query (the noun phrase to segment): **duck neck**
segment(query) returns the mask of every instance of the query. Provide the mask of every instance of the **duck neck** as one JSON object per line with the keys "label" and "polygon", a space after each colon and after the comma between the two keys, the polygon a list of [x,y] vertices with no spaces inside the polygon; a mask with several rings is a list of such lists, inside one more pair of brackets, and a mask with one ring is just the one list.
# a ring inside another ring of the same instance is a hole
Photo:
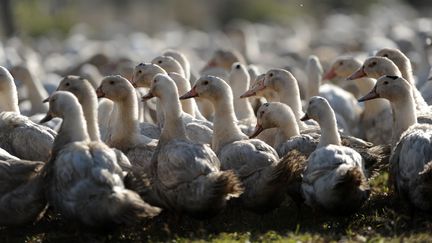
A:
{"label": "duck neck", "polygon": [[164,123],[159,142],[163,142],[168,141],[174,139],[182,139],[187,140],[186,133],[182,118],[183,113],[181,108],[181,104],[178,98],[179,97],[177,91],[173,91],[163,94],[160,98],[160,102],[163,108],[164,114]]}
{"label": "duck neck", "polygon": [[112,120],[110,126],[111,137],[110,140],[109,145],[117,148],[122,150],[122,149],[131,145],[135,145],[140,143],[140,131],[138,119],[137,100],[137,96],[133,93],[120,101],[116,101],[114,104],[114,107],[112,115]]}
{"label": "duck neck", "polygon": [[242,140],[246,138],[246,135],[243,134],[240,129],[237,125],[237,121],[235,116],[234,111],[232,96],[228,95],[224,95],[226,96],[214,101],[215,114],[214,119],[214,126],[212,144],[212,148],[217,154],[221,148],[226,144],[236,141]]}
{"label": "duck neck", "polygon": [[302,116],[303,115],[299,89],[297,84],[295,85],[291,85],[294,87],[289,87],[285,84],[278,87],[276,87],[276,91],[278,94],[280,98],[280,102],[288,105],[291,109],[296,119],[297,123],[301,130],[305,128],[305,124],[300,120]]}
{"label": "duck neck", "polygon": [[338,130],[337,131],[337,126],[336,119],[334,111],[330,110],[323,115],[318,122],[320,126],[321,130],[321,133],[320,140],[317,147],[318,148],[324,147],[331,144],[336,145],[341,145],[341,142]]}
{"label": "duck neck", "polygon": [[280,131],[279,133],[278,142],[276,142],[275,146],[279,146],[280,144],[281,143],[292,138],[292,137],[300,135],[300,132],[299,127],[293,115],[294,114],[288,114],[288,111],[281,111],[278,116],[275,120],[275,122]]}
{"label": "duck neck", "polygon": [[308,82],[307,96],[306,98],[308,98],[305,100],[309,100],[309,99],[314,96],[318,96],[319,94],[319,88],[321,84],[320,78],[322,77],[318,77],[312,78],[314,77],[309,77]]}
{"label": "duck neck", "polygon": [[12,82],[7,89],[8,89],[6,92],[2,92],[0,95],[0,112],[3,111],[10,111],[18,113],[20,113],[19,107],[18,104],[18,99],[16,87]]}
{"label": "duck neck", "polygon": [[92,141],[100,141],[100,133],[98,123],[98,113],[97,115],[98,104],[96,96],[92,95],[90,95],[91,97],[86,98],[82,100],[80,100],[81,105],[82,104],[84,116],[87,124],[88,133]]}
{"label": "duck neck", "polygon": [[413,97],[409,94],[398,100],[391,103],[393,118],[393,125],[392,144],[395,145],[399,140],[402,133],[406,131],[409,127],[417,123],[417,118],[416,114],[415,103]]}
{"label": "duck neck", "polygon": [[91,141],[87,132],[87,126],[85,122],[83,112],[78,106],[73,109],[71,109],[64,113],[64,115],[61,127],[57,136],[55,139],[54,146],[56,148],[60,148],[67,144],[75,142],[86,141]]}
{"label": "duck neck", "polygon": [[424,99],[420,92],[417,88],[415,84],[415,81],[413,76],[411,64],[409,60],[405,60],[401,65],[399,69],[400,72],[403,78],[405,78],[410,84],[412,88],[412,91],[417,111],[420,111],[428,108],[428,105]]}
{"label": "duck neck", "polygon": [[252,117],[255,117],[253,109],[249,101],[249,99],[244,99],[239,97],[248,90],[249,84],[249,80],[248,78],[245,80],[232,80],[231,85],[232,86],[233,98],[234,109],[237,119],[240,120],[248,119]]}
{"label": "duck neck", "polygon": [[[190,83],[182,77],[178,77],[174,76],[172,77],[176,82],[178,94],[184,94],[190,90],[191,88]],[[183,112],[190,114],[193,117],[195,117],[195,112],[194,105],[195,99],[184,99],[180,101]]]}

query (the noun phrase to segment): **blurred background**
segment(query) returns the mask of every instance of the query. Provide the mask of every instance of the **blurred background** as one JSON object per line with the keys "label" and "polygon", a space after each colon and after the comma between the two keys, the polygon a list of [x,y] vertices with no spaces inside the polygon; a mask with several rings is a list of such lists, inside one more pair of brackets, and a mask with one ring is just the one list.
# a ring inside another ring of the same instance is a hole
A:
{"label": "blurred background", "polygon": [[15,34],[27,36],[38,36],[47,34],[65,36],[76,24],[85,23],[92,33],[122,26],[116,30],[131,31],[144,31],[151,34],[168,29],[173,28],[177,25],[204,30],[220,29],[236,19],[242,19],[253,22],[261,22],[288,25],[297,19],[305,19],[318,23],[324,23],[322,20],[334,13],[368,15],[378,8],[384,14],[392,9],[399,9],[393,13],[412,18],[418,16],[430,16],[431,12],[432,1],[426,0],[387,0],[382,1],[376,0],[364,0],[360,1],[350,0],[325,0],[321,1],[307,0],[221,0],[217,1],[205,0],[162,0],[158,1],[146,0],[95,0],[91,1],[81,0],[2,0],[2,18],[3,37]]}
{"label": "blurred background", "polygon": [[111,61],[116,58],[130,60],[130,65],[151,60],[166,48],[176,48],[185,53],[193,64],[192,69],[197,73],[217,48],[233,48],[241,52],[249,63],[259,63],[263,68],[293,66],[303,68],[307,56],[313,54],[318,56],[326,68],[337,56],[349,53],[355,55],[370,55],[373,51],[383,47],[398,47],[410,57],[414,65],[421,59],[419,48],[431,42],[432,24],[432,1],[428,0],[324,0],[320,1],[306,0],[167,0],[91,0],[1,0],[0,65],[12,66],[33,58],[43,66],[44,71],[64,74],[63,70],[71,70],[72,66],[101,53],[109,57]]}

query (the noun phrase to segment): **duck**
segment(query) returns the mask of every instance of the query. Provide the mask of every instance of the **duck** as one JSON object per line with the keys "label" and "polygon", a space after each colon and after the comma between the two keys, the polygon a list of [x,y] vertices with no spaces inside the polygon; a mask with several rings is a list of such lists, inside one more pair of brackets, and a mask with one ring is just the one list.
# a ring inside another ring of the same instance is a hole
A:
{"label": "duck", "polygon": [[153,79],[149,93],[142,98],[149,99],[153,97],[159,98],[165,114],[165,120],[158,146],[152,158],[152,169],[151,190],[145,193],[144,197],[148,199],[153,204],[178,213],[184,213],[201,219],[211,217],[217,214],[225,207],[228,200],[233,197],[238,197],[242,192],[241,183],[232,171],[220,171],[220,162],[216,155],[209,146],[194,142],[188,138],[185,127],[178,92],[174,82],[167,74],[157,74]]}
{"label": "duck", "polygon": [[3,151],[0,161],[1,186],[0,187],[0,226],[21,226],[35,222],[42,218],[46,209],[47,201],[44,192],[43,170],[45,163],[40,161],[21,160],[15,157],[3,157]]}
{"label": "duck", "polygon": [[305,202],[310,207],[340,214],[348,214],[357,211],[369,197],[370,188],[365,173],[363,157],[353,149],[348,147],[342,146],[336,123],[335,113],[326,99],[318,96],[315,96],[310,99],[306,113],[302,120],[313,119],[317,121],[321,128],[321,135],[316,150],[308,157],[306,167],[303,173],[303,178],[301,186]]}
{"label": "duck", "polygon": [[256,94],[257,91],[266,90],[272,90],[277,92],[280,102],[284,103],[290,106],[296,118],[297,123],[300,129],[300,130],[304,130],[317,127],[314,125],[310,126],[299,120],[301,119],[303,113],[298,84],[295,78],[290,72],[283,69],[274,68],[267,71],[262,82],[252,90],[246,91],[241,97],[247,97],[250,95]]}
{"label": "duck", "polygon": [[[92,83],[86,79],[80,76],[68,75],[61,80],[56,90],[57,91],[66,91],[70,92],[75,95],[82,108],[84,116],[86,122],[87,132],[89,136],[91,141],[101,142],[100,130],[98,123],[98,105],[97,96]],[[119,164],[124,171],[128,171],[132,169],[132,166],[126,156],[119,150],[113,148],[117,155],[117,160]],[[48,103],[49,97],[43,101]]]}
{"label": "duck", "polygon": [[49,97],[49,110],[45,118],[41,122],[47,121],[57,116],[63,119],[62,125],[53,145],[53,151],[50,160],[46,165],[44,176],[49,204],[65,218],[78,221],[86,226],[95,227],[108,227],[119,224],[132,224],[143,218],[156,216],[160,212],[159,208],[151,206],[142,200],[136,192],[129,190],[124,187],[122,170],[118,164],[115,152],[102,142],[91,141],[87,131],[83,112],[77,99],[71,92],[57,91]]}
{"label": "duck", "polygon": [[241,181],[244,187],[244,191],[239,200],[245,208],[254,212],[261,213],[268,212],[279,206],[285,197],[285,187],[290,178],[286,175],[289,165],[288,161],[280,160],[276,151],[270,146],[261,140],[255,139],[249,139],[246,135],[242,133],[236,121],[234,110],[232,90],[226,82],[218,77],[206,75],[199,78],[190,91],[180,97],[180,99],[184,99],[198,97],[209,100],[213,104],[215,111],[213,137],[211,147],[216,154],[220,161],[222,170],[233,170]]}
{"label": "duck", "polygon": [[[56,90],[57,91],[68,91],[74,94],[77,98],[79,102],[82,107],[84,114],[88,131],[91,141],[101,141],[100,136],[97,113],[98,105],[97,96],[93,87],[93,84],[86,79],[80,76],[68,75],[61,80]],[[49,97],[43,100],[48,103]]]}
{"label": "duck", "polygon": [[231,87],[233,92],[234,102],[234,110],[237,118],[242,125],[245,125],[247,130],[254,124],[256,123],[256,118],[252,107],[248,99],[243,99],[239,97],[250,88],[249,87],[250,77],[246,66],[238,62],[237,62],[232,65],[231,71],[229,75],[229,83]]}
{"label": "duck", "polygon": [[[165,50],[162,55],[164,56],[168,56],[174,58],[181,66],[184,72],[184,78],[188,81],[192,82],[191,77],[191,70],[190,63],[188,59],[185,54],[177,50],[173,49],[167,49],[169,50]],[[190,83],[189,83],[190,85],[192,84]]]}
{"label": "duck", "polygon": [[21,159],[33,161],[48,161],[50,155],[50,151],[55,137],[57,133],[48,127],[37,124],[30,120],[30,118],[21,114],[18,105],[18,100],[16,88],[13,77],[7,69],[1,66],[0,67],[0,147],[9,153]]}
{"label": "duck", "polygon": [[431,140],[432,136],[432,125],[418,123],[416,115],[416,105],[414,96],[412,90],[412,84],[403,77],[386,75],[379,78],[373,89],[367,94],[358,100],[361,102],[373,99],[384,98],[390,101],[392,108],[392,112],[394,119],[392,134],[392,144],[393,148],[390,159],[390,173],[392,176],[396,194],[410,205],[421,210],[428,211],[432,211],[432,200],[431,196],[432,190],[432,144]]}
{"label": "duck", "polygon": [[[403,76],[402,72],[394,62],[388,58],[384,57],[374,56],[375,57],[370,57],[366,59],[361,67],[349,77],[346,79],[352,80],[364,77],[368,77],[377,79],[383,75],[398,76]],[[427,104],[416,87],[415,88],[414,80],[410,78],[409,82],[413,87],[413,92],[416,103],[416,108],[419,112],[428,111],[429,109]],[[408,72],[405,69],[404,72]]]}
{"label": "duck", "polygon": [[[205,144],[211,144],[213,132],[212,128],[214,127],[210,124],[206,127],[206,122],[195,119],[188,114],[181,110],[180,112],[181,116],[181,120],[186,130],[185,131],[188,138],[193,141],[198,143]],[[174,92],[173,89],[176,89],[178,93],[178,89],[175,82],[173,87],[170,82],[164,82],[159,85],[168,85],[164,89],[160,89],[161,94],[157,98],[160,103],[167,102],[161,99],[167,99],[169,98],[167,94],[171,94]],[[176,75],[174,73],[167,74],[165,73],[159,73],[164,75],[168,75],[170,79],[174,81],[175,80],[171,77]],[[167,113],[163,110],[163,106],[159,105],[162,112]],[[165,120],[163,125],[166,124]]]}
{"label": "duck", "polygon": [[173,72],[177,73],[183,77],[186,78],[186,76],[182,66],[176,59],[170,56],[157,56],[150,62],[153,64],[155,64],[159,66],[165,70],[167,72]]}
{"label": "duck", "polygon": [[[177,80],[175,88],[179,91],[183,90],[184,86],[186,80],[182,77],[176,73],[167,73],[160,67],[155,64],[149,64],[141,63],[135,67],[133,82],[133,86],[138,87],[149,87],[148,84],[149,80],[151,81],[154,76],[158,74],[166,74],[170,76],[173,80]],[[182,111],[182,119],[186,127],[186,131],[189,138],[195,141],[202,143],[210,144],[213,131],[213,125],[210,121],[196,119],[189,114]],[[160,127],[164,126],[163,125],[164,119],[164,113],[163,109],[160,104],[159,98],[157,102],[158,112],[158,122]],[[178,88],[177,83],[179,83],[183,88],[181,89]],[[189,106],[190,104],[185,104],[185,106]],[[182,104],[182,108],[184,107]]]}
{"label": "duck", "polygon": [[107,123],[107,132],[106,136],[102,136],[102,141],[106,143],[109,146],[120,150],[127,156],[132,165],[145,171],[149,171],[150,162],[157,145],[157,140],[146,136],[141,133],[138,118],[137,99],[135,93],[134,88],[127,79],[119,75],[111,75],[103,78],[100,85],[96,91],[98,98],[107,98],[114,102],[114,107]]}
{"label": "duck", "polygon": [[[375,99],[364,103],[364,108],[361,114],[359,122],[364,134],[360,137],[376,145],[383,144],[390,144],[391,138],[391,126],[389,126],[393,121],[390,104],[386,99]],[[335,60],[325,75],[325,79],[329,79],[329,80],[337,78],[345,79],[362,66],[362,63],[353,57],[349,56],[341,56]],[[362,96],[370,91],[374,86],[376,81],[372,78],[364,77],[363,78],[355,79],[354,83]]]}
{"label": "duck", "polygon": [[276,136],[274,147],[281,158],[287,155],[290,151],[294,149],[303,154],[307,157],[314,151],[318,143],[316,137],[316,135],[312,136],[309,134],[301,134],[294,114],[289,106],[280,102],[268,102],[261,105],[257,112],[257,121],[254,132],[248,138],[254,138],[267,129],[276,128],[279,130]]}
{"label": "duck", "polygon": [[[134,69],[132,81],[132,85],[137,88],[149,88],[152,78],[157,74],[167,74],[171,76],[176,83],[179,92],[185,92],[190,89],[190,85],[185,78],[181,75],[175,72],[171,72],[167,73],[163,68],[156,64],[148,63],[141,63],[136,65]],[[211,128],[211,123],[206,121],[205,117],[201,114],[195,101],[193,100],[186,100],[181,102],[183,111],[191,115],[192,117],[203,121],[202,123]],[[163,123],[163,111],[158,108],[156,112],[157,112],[157,118],[160,128]],[[158,101],[156,101],[156,107],[159,107]]]}
{"label": "duck", "polygon": [[311,97],[320,95],[319,96],[326,98],[336,113],[338,124],[346,124],[344,128],[344,133],[349,133],[355,136],[359,136],[358,124],[362,110],[353,94],[337,86],[330,83],[321,84],[323,73],[323,69],[317,56],[312,55],[307,59],[306,72],[308,77],[307,90],[308,95],[306,98],[307,101]]}
{"label": "duck", "polygon": [[420,109],[428,109],[428,105],[424,99],[420,92],[416,87],[416,80],[414,79],[411,62],[409,58],[401,51],[395,48],[382,48],[374,55],[378,56],[385,57],[389,59],[397,66],[401,73],[402,77],[406,79],[414,88],[413,90],[416,101]]}

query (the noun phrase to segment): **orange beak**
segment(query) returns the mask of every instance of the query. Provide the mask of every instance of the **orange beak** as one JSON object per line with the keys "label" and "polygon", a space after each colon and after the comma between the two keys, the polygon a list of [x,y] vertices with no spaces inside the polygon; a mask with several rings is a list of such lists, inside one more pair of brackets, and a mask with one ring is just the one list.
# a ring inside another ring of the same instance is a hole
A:
{"label": "orange beak", "polygon": [[375,98],[380,98],[379,94],[376,91],[376,87],[374,87],[369,93],[362,97],[358,99],[359,102],[363,102],[368,100],[377,99]]}
{"label": "orange beak", "polygon": [[178,98],[181,99],[186,99],[195,97],[199,97],[199,95],[196,91],[196,86],[194,86],[190,91]]}
{"label": "orange beak", "polygon": [[141,101],[144,102],[154,97],[154,95],[150,92],[145,95],[141,97]]}
{"label": "orange beak", "polygon": [[337,75],[335,72],[335,70],[336,69],[332,68],[326,72],[322,79],[323,80],[330,80],[334,79]]}
{"label": "orange beak", "polygon": [[364,71],[364,67],[359,68],[356,72],[355,72],[348,77],[347,80],[353,80],[358,79],[364,77],[368,76],[367,75]]}
{"label": "orange beak", "polygon": [[255,130],[253,134],[249,136],[250,139],[254,138],[260,134],[264,129],[261,125],[257,124],[256,125]]}

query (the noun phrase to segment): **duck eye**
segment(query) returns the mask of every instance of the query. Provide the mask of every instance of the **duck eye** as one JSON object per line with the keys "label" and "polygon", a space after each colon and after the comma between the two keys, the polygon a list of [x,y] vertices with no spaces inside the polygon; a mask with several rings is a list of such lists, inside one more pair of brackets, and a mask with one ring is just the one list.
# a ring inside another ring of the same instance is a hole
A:
{"label": "duck eye", "polygon": [[376,65],[377,63],[375,61],[370,64],[369,63],[369,67],[372,67]]}
{"label": "duck eye", "polygon": [[70,84],[71,83],[66,83],[65,86],[69,86]]}
{"label": "duck eye", "polygon": [[112,81],[108,82],[112,85],[114,84],[114,81]]}
{"label": "duck eye", "polygon": [[265,112],[263,110],[262,112],[261,110],[260,115],[263,116]]}
{"label": "duck eye", "polygon": [[387,57],[388,59],[388,54],[384,54],[383,57]]}
{"label": "duck eye", "polygon": [[160,60],[159,59],[158,64],[161,64],[162,62],[162,60]]}
{"label": "duck eye", "polygon": [[209,82],[207,80],[203,82],[204,85],[208,85]]}
{"label": "duck eye", "polygon": [[269,76],[272,77],[273,77],[273,73],[270,73]]}
{"label": "duck eye", "polygon": [[236,67],[236,69],[240,69],[241,68],[240,64],[237,64]]}
{"label": "duck eye", "polygon": [[143,72],[140,70],[138,70],[138,73],[141,74]]}
{"label": "duck eye", "polygon": [[384,85],[388,85],[389,83],[390,82],[386,81],[385,80]]}
{"label": "duck eye", "polygon": [[340,61],[339,64],[339,66],[342,66],[343,65],[343,61]]}
{"label": "duck eye", "polygon": [[154,79],[153,82],[156,83],[157,83],[157,79]]}

